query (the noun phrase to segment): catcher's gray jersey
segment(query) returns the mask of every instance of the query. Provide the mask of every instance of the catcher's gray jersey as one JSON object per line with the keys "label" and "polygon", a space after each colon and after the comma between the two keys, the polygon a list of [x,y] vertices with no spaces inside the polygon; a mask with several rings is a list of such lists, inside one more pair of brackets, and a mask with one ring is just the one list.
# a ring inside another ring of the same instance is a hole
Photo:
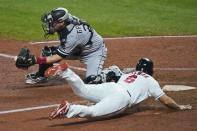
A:
{"label": "catcher's gray jersey", "polygon": [[93,29],[87,24],[81,23],[83,24],[70,24],[66,26],[66,29],[58,33],[61,43],[57,51],[57,54],[65,58],[66,59],[79,60],[83,63],[86,64],[87,68],[86,77],[90,75],[97,75],[101,72],[104,61],[106,57],[107,49],[104,44],[103,42],[103,38]]}

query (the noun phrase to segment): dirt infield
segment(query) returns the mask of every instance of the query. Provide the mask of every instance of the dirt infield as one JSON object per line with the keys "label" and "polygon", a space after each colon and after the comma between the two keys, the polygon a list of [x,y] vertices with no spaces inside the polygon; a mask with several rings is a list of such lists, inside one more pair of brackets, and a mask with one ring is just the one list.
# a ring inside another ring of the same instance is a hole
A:
{"label": "dirt infield", "polygon": [[[178,103],[185,104],[190,104],[193,106],[193,110],[183,111],[176,111],[168,109],[159,103],[154,101],[150,98],[139,105],[116,117],[109,119],[97,121],[89,121],[85,119],[76,119],[78,118],[57,120],[50,121],[47,119],[50,111],[55,108],[50,108],[4,114],[0,114],[0,131],[33,131],[76,130],[94,131],[107,130],[115,130],[155,131],[197,131],[197,88],[196,90],[192,90],[176,92],[167,92],[168,95],[175,99]],[[139,58],[144,57],[151,58],[154,62],[156,68],[197,68],[197,37],[192,38],[149,38],[135,39],[113,40],[105,40],[106,45],[108,48],[108,55],[104,67],[107,67],[111,65],[116,65],[123,69],[126,67],[134,67]],[[35,85],[28,85],[24,83],[25,78],[25,74],[37,70],[38,66],[31,67],[28,71],[20,70],[15,67],[13,60],[4,57],[0,57],[0,112],[3,111],[48,105],[56,104],[65,99],[71,102],[83,102],[81,98],[77,97],[72,91],[65,81],[60,79],[51,81],[47,83]],[[172,84],[173,85],[184,85],[197,87],[197,70],[156,70],[154,76],[159,82],[161,86]],[[45,45],[54,45],[52,44],[43,44],[31,45],[24,42],[4,39],[0,37],[0,53],[12,55],[16,55],[22,46],[27,46],[34,54],[39,55],[42,47]],[[71,66],[83,67],[85,66],[78,61],[67,61]],[[74,70],[81,76],[84,76],[86,72]]]}

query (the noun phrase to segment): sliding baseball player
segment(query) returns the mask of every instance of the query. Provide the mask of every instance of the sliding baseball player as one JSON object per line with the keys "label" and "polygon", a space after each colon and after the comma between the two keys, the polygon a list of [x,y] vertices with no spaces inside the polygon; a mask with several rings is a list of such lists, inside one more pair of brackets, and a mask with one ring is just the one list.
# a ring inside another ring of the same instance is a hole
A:
{"label": "sliding baseball player", "polygon": [[132,72],[128,74],[123,74],[120,78],[117,83],[113,82],[104,83],[95,85],[93,84],[85,84],[78,75],[76,75],[73,71],[68,68],[68,65],[58,65],[53,67],[48,70],[48,75],[58,75],[67,80],[68,84],[72,89],[75,94],[84,99],[94,103],[95,104],[90,106],[84,105],[79,105],[71,104],[65,100],[56,110],[52,111],[49,117],[50,120],[57,118],[71,118],[75,117],[96,118],[101,118],[110,117],[118,114],[122,112],[126,109],[131,107],[141,102],[149,97],[153,97],[155,101],[158,100],[167,107],[178,110],[185,110],[193,108],[189,105],[180,105],[176,103],[173,99],[165,94],[161,89],[157,81],[152,77],[153,71],[153,62],[147,58],[143,58],[139,60],[136,66],[136,71]]}

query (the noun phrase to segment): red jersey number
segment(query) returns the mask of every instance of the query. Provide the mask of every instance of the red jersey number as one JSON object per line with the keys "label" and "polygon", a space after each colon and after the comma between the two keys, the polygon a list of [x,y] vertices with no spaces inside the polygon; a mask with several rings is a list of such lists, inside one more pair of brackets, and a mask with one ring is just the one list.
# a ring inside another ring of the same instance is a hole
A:
{"label": "red jersey number", "polygon": [[135,81],[135,80],[138,76],[139,75],[143,76],[143,77],[147,78],[150,77],[146,74],[141,72],[134,72],[131,76],[127,77],[124,81],[128,83],[131,83]]}
{"label": "red jersey number", "polygon": [[137,77],[137,75],[133,74],[135,75],[132,75],[128,77],[124,80],[125,82],[130,83],[134,82]]}

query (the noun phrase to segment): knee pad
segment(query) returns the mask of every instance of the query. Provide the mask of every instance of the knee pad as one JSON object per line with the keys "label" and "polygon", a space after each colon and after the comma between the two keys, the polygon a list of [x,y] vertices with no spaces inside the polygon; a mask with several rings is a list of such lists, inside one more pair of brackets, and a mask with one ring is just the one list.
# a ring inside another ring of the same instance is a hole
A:
{"label": "knee pad", "polygon": [[101,75],[100,75],[102,79],[102,83],[109,82],[118,82],[118,81],[120,78],[120,76],[117,76],[115,72],[111,71],[110,71],[106,73],[101,72]]}
{"label": "knee pad", "polygon": [[122,76],[122,72],[120,70],[117,66],[110,66],[109,68],[105,68],[104,71],[103,69],[100,75],[102,79],[103,84],[105,82],[113,82],[111,81],[117,82],[120,78]]}
{"label": "knee pad", "polygon": [[92,75],[88,76],[85,80],[85,83],[88,84],[101,84],[102,82],[101,76],[99,75],[95,76],[97,75]]}
{"label": "knee pad", "polygon": [[120,76],[116,76],[115,72],[111,71],[107,73],[106,76],[106,82],[113,82],[111,81],[117,82],[119,80]]}

